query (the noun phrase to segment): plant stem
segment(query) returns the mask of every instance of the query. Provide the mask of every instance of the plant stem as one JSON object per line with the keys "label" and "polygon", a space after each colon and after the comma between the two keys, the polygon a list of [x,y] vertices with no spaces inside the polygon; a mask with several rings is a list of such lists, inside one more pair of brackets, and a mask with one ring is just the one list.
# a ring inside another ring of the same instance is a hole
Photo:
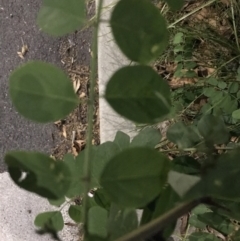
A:
{"label": "plant stem", "polygon": [[205,202],[205,198],[200,198],[202,199],[198,199],[184,203],[172,209],[158,218],[153,220],[128,234],[116,240],[117,241],[135,241],[144,240],[152,236],[160,231],[170,223],[176,220],[183,215],[187,213],[200,204]]}
{"label": "plant stem", "polygon": [[90,85],[89,98],[87,108],[88,108],[87,115],[87,120],[88,126],[87,130],[86,145],[83,172],[84,172],[84,176],[83,180],[84,184],[84,188],[83,209],[83,220],[85,235],[87,235],[88,212],[88,193],[90,189],[91,175],[91,162],[90,157],[92,141],[93,120],[94,110],[94,99],[95,95],[94,91],[96,83],[97,67],[97,57],[98,33],[100,16],[103,3],[103,0],[99,0],[98,5],[96,8],[97,9],[96,18],[95,22],[93,26],[94,26],[92,45],[92,50],[90,76]]}

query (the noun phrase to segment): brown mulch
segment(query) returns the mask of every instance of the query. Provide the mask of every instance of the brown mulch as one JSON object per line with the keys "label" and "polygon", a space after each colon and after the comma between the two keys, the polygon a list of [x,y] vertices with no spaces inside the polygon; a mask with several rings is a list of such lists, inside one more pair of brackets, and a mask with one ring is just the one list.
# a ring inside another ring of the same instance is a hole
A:
{"label": "brown mulch", "polygon": [[[76,50],[76,46],[72,45],[72,43],[67,40],[61,43],[59,52],[63,68],[70,78],[73,84],[73,87],[80,100],[80,103],[77,108],[64,119],[55,122],[55,124],[59,130],[59,134],[61,138],[60,142],[55,148],[52,153],[52,156],[57,159],[62,159],[65,154],[70,153],[75,156],[84,149],[86,141],[87,121],[87,100],[89,96],[89,72],[90,74],[89,66],[80,65],[75,61],[77,52]],[[98,86],[96,86],[95,91],[95,102],[94,117],[93,121],[94,123],[92,144],[97,146],[100,142],[99,131],[98,91]]]}

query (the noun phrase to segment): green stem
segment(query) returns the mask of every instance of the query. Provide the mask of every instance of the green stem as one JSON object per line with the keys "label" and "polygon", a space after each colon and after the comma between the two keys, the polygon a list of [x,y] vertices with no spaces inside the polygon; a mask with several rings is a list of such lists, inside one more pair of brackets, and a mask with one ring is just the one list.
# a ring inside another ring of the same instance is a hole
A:
{"label": "green stem", "polygon": [[128,234],[116,240],[117,241],[135,241],[144,240],[152,236],[160,231],[170,223],[176,220],[180,217],[187,213],[200,204],[205,202],[205,198],[202,198],[184,203],[172,209],[158,218],[153,220]]}
{"label": "green stem", "polygon": [[90,87],[88,104],[87,119],[88,126],[87,131],[86,144],[84,164],[83,170],[84,174],[83,183],[84,181],[84,187],[83,210],[83,220],[85,235],[87,235],[88,212],[89,205],[88,204],[88,193],[90,189],[91,177],[91,162],[90,157],[92,142],[93,119],[94,113],[94,99],[95,95],[94,90],[96,85],[97,69],[97,55],[98,35],[99,23],[101,11],[103,3],[103,0],[99,0],[98,5],[96,8],[97,10],[96,20],[94,26],[92,45],[91,69],[90,76]]}

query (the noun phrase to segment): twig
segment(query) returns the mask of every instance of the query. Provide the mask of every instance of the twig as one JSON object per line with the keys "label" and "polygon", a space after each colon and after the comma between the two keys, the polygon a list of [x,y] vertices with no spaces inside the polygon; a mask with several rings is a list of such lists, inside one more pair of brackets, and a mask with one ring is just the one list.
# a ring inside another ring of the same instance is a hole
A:
{"label": "twig", "polygon": [[196,8],[192,11],[185,15],[180,18],[173,23],[168,26],[168,28],[172,28],[178,23],[190,16],[203,8],[215,2],[217,0],[210,0],[210,1]]}
{"label": "twig", "polygon": [[231,0],[231,12],[232,16],[233,26],[235,38],[236,43],[238,50],[240,50],[239,45],[237,32],[235,20],[234,14],[233,1]]}

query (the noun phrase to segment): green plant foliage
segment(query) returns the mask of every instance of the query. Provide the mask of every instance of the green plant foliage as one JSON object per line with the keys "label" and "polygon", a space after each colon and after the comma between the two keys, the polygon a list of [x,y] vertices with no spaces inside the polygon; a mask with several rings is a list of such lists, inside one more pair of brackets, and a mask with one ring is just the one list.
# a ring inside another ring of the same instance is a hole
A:
{"label": "green plant foliage", "polygon": [[85,0],[67,0],[69,1],[61,0],[55,0],[47,1],[49,0],[44,0],[38,15],[37,22],[40,28],[45,32],[54,36],[62,36],[66,34],[70,33],[81,28],[86,21],[85,10]]}
{"label": "green plant foliage", "polygon": [[196,175],[200,173],[201,168],[201,164],[196,160],[192,157],[186,156],[181,156],[174,158],[171,163],[171,170],[181,173],[183,173],[191,175]]}
{"label": "green plant foliage", "polygon": [[205,139],[208,142],[216,144],[221,144],[226,143],[229,139],[229,133],[222,119],[216,116],[212,115],[204,115],[200,120],[198,123],[198,129],[200,133]]}
{"label": "green plant foliage", "polygon": [[120,148],[118,149],[122,151],[124,149],[129,147],[130,143],[130,137],[126,134],[120,131],[119,130],[116,134],[115,138],[113,142]]}
{"label": "green plant foliage", "polygon": [[228,235],[234,232],[235,228],[235,226],[227,219],[226,218],[215,213],[209,212],[201,214],[200,215],[199,213],[198,218],[201,222],[205,223],[219,232],[225,235]]}
{"label": "green plant foliage", "polygon": [[240,109],[233,111],[232,116],[234,119],[240,120]]}
{"label": "green plant foliage", "polygon": [[182,197],[194,186],[200,181],[200,177],[191,175],[188,175],[183,173],[179,173],[174,171],[170,171],[168,175],[168,182],[177,194],[181,197]]}
{"label": "green plant foliage", "polygon": [[72,220],[73,220],[77,223],[83,222],[82,221],[82,206],[76,205],[71,205],[69,208],[68,213]]}
{"label": "green plant foliage", "polygon": [[12,101],[17,111],[27,118],[39,122],[49,122],[56,121],[63,118],[75,108],[79,102],[77,97],[74,92],[72,85],[69,79],[62,70],[50,64],[38,61],[33,61],[22,66],[13,72],[10,77],[9,90]]}
{"label": "green plant foliage", "polygon": [[206,223],[203,222],[199,220],[198,215],[210,212],[212,211],[203,204],[202,204],[198,206],[192,210],[191,215],[189,219],[189,224],[194,227],[196,228],[203,229],[206,227]]}
{"label": "green plant foliage", "polygon": [[240,165],[239,161],[240,149],[236,149],[226,154],[221,155],[215,162],[216,162],[214,166],[209,168],[205,175],[201,177],[201,181],[194,186],[189,192],[186,196],[187,198],[191,197],[208,196],[227,200],[232,201],[240,201],[240,192],[239,187],[240,183],[239,179],[240,171]]}
{"label": "green plant foliage", "polygon": [[238,92],[239,88],[239,83],[235,82],[232,82],[229,86],[228,91],[230,92],[228,93],[234,94]]}
{"label": "green plant foliage", "polygon": [[160,216],[166,212],[172,209],[176,204],[176,203],[180,202],[181,199],[180,198],[178,195],[170,185],[167,185],[162,192],[156,202],[156,206],[154,211],[153,214],[152,219],[156,218]]}
{"label": "green plant foliage", "polygon": [[119,207],[115,204],[111,204],[108,220],[108,227],[109,239],[110,241],[115,240],[128,233],[132,231],[138,227],[138,221],[137,217],[136,210],[132,209],[124,209]]}
{"label": "green plant foliage", "polygon": [[164,50],[168,43],[168,34],[165,21],[156,7],[147,0],[120,0],[116,5],[113,11],[110,22],[114,38],[116,42],[124,54],[131,60],[142,64],[146,64],[156,58]]}
{"label": "green plant foliage", "polygon": [[104,209],[100,207],[97,206],[93,206],[95,207],[90,208],[88,214],[88,230],[89,234],[94,236],[102,238],[106,238],[107,236],[107,226],[108,212]]}
{"label": "green plant foliage", "polygon": [[100,188],[98,189],[94,192],[94,199],[97,205],[99,205],[101,207],[107,209],[105,210],[109,210],[111,205],[110,199],[107,194],[105,190],[105,189]]}
{"label": "green plant foliage", "polygon": [[65,195],[70,185],[70,172],[67,166],[62,162],[53,160],[53,159],[41,153],[33,152],[14,151],[8,152],[5,156],[5,161],[8,167],[9,174],[15,183],[20,187],[32,192],[36,193],[41,196],[52,199],[59,199]]}
{"label": "green plant foliage", "polygon": [[149,127],[147,127],[140,131],[133,139],[130,146],[133,147],[148,147],[153,148],[160,142],[161,138],[161,134],[159,130]]}
{"label": "green plant foliage", "polygon": [[91,186],[94,187],[99,187],[101,186],[99,182],[100,182],[100,178],[102,174],[103,170],[112,157],[118,153],[120,151],[117,145],[113,142],[106,142],[94,148],[91,154],[92,154],[91,158],[92,174],[92,179]]}
{"label": "green plant foliage", "polygon": [[101,177],[101,185],[106,191],[113,202],[125,207],[134,207],[136,208],[145,205],[157,196],[161,191],[166,181],[169,167],[169,160],[163,155],[154,150],[144,147],[146,148],[135,147],[124,151],[115,156],[109,161],[105,167]]}
{"label": "green plant foliage", "polygon": [[178,122],[168,128],[167,133],[167,139],[178,145],[179,148],[186,148],[195,146],[201,139],[201,138],[196,127],[192,125],[191,126],[187,126],[181,122]]}
{"label": "green plant foliage", "polygon": [[168,84],[151,68],[147,66],[131,66],[127,67],[124,67],[114,73],[114,74],[109,81],[106,88],[105,97],[108,102],[113,108],[117,112],[121,115],[133,121],[140,123],[152,123],[157,122],[158,119],[168,114],[170,110],[170,90]]}
{"label": "green plant foliage", "polygon": [[48,199],[49,203],[54,206],[60,207],[65,201],[65,197],[64,196],[58,199]]}
{"label": "green plant foliage", "polygon": [[70,198],[77,196],[80,196],[84,192],[82,178],[83,180],[83,168],[84,154],[82,151],[76,158],[76,159],[70,154],[65,155],[63,159],[64,162],[68,167],[70,171],[71,175],[71,181],[70,186],[66,194],[67,197]]}
{"label": "green plant foliage", "polygon": [[52,211],[50,212],[46,212],[38,214],[35,219],[34,224],[38,227],[39,227],[44,230],[49,231],[59,231],[63,229],[64,225],[64,223],[62,215],[60,211]]}

